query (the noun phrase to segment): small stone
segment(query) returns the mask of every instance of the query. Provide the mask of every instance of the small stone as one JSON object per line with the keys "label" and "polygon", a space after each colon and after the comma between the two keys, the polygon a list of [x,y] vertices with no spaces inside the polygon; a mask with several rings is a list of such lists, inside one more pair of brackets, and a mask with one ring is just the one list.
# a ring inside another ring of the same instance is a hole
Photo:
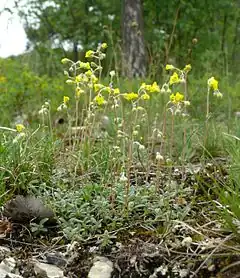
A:
{"label": "small stone", "polygon": [[11,273],[7,273],[7,274],[6,278],[24,278],[22,276],[15,274]]}
{"label": "small stone", "polygon": [[34,261],[34,270],[36,275],[44,275],[49,278],[63,278],[65,277],[62,270],[58,267],[54,265],[43,263],[42,263],[38,261]]}
{"label": "small stone", "polygon": [[61,253],[47,253],[46,255],[45,253],[46,260],[48,264],[55,265],[59,267],[65,266],[67,263],[67,261]]}
{"label": "small stone", "polygon": [[6,272],[4,269],[3,271],[0,267],[0,278],[24,278],[22,276]]}
{"label": "small stone", "polygon": [[88,277],[89,278],[110,278],[113,270],[113,263],[108,259],[104,257],[99,257],[101,256],[94,258],[94,263],[92,267],[89,272]]}
{"label": "small stone", "polygon": [[4,270],[0,268],[0,278],[6,278],[6,277],[8,273]]}
{"label": "small stone", "polygon": [[4,246],[0,246],[0,256],[2,256],[6,255],[12,251],[8,248]]}
{"label": "small stone", "polygon": [[13,272],[16,266],[16,260],[14,258],[10,257],[9,258],[5,258],[0,264],[0,269],[10,273]]}
{"label": "small stone", "polygon": [[208,270],[211,272],[215,271],[216,268],[214,264],[210,264],[212,265],[208,266]]}

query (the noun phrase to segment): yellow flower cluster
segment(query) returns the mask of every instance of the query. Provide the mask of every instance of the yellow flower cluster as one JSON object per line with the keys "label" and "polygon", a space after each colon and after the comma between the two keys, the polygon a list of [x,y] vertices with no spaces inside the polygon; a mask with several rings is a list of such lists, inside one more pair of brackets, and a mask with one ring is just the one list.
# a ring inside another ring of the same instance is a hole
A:
{"label": "yellow flower cluster", "polygon": [[171,85],[176,84],[181,82],[181,79],[180,79],[178,74],[175,72],[174,72],[170,78],[169,83]]}
{"label": "yellow flower cluster", "polygon": [[[174,70],[175,69],[180,71],[180,69],[178,69],[172,65],[171,64],[167,64],[165,67],[166,70]],[[189,64],[187,65],[186,65],[182,71],[185,72],[189,72],[192,68],[190,64]]]}
{"label": "yellow flower cluster", "polygon": [[70,98],[68,96],[64,96],[63,98],[63,102],[65,105],[69,102]]}
{"label": "yellow flower cluster", "polygon": [[190,64],[189,64],[185,66],[183,70],[184,72],[189,73],[187,72],[191,71],[192,68]]}
{"label": "yellow flower cluster", "polygon": [[222,98],[223,96],[223,94],[219,91],[218,86],[218,82],[214,77],[210,77],[212,78],[208,79],[208,86],[210,90],[213,90],[214,97],[215,96],[219,98]]}
{"label": "yellow flower cluster", "polygon": [[123,95],[126,100],[131,101],[137,99],[139,97],[137,93],[131,92],[127,93],[123,94]]}
{"label": "yellow flower cluster", "polygon": [[170,97],[170,101],[175,104],[176,104],[180,103],[184,101],[184,95],[178,92],[175,94],[171,94]]}
{"label": "yellow flower cluster", "polygon": [[[98,50],[97,52],[95,52],[92,50],[88,50],[87,52],[86,50],[85,57],[86,58],[92,58],[94,57],[97,58],[93,55],[97,54]],[[108,48],[107,43],[103,43],[100,45],[100,49],[104,49],[103,50],[107,48],[107,46]]]}
{"label": "yellow flower cluster", "polygon": [[[62,59],[63,64],[70,62],[72,64],[69,70],[73,69],[74,65],[76,66],[77,70],[81,69],[86,71],[78,74],[72,78],[66,70],[65,73],[68,77],[67,84],[76,84],[75,93],[75,97],[79,100],[80,95],[84,93],[87,89],[93,89],[95,93],[97,93],[93,100],[97,105],[102,105],[106,103],[104,98],[103,93],[113,94],[117,95],[120,94],[120,90],[117,88],[114,89],[108,86],[104,86],[104,85],[100,83],[98,78],[95,74],[97,72],[101,72],[102,68],[98,63],[90,62],[92,63],[79,61],[75,63],[67,58]],[[95,58],[101,61],[106,55],[102,52],[108,47],[107,43],[103,43],[98,46],[97,51],[89,50],[85,52],[85,58]],[[59,106],[58,110],[67,109],[67,104],[69,101],[68,97],[64,96],[63,103]]]}
{"label": "yellow flower cluster", "polygon": [[97,92],[104,88],[104,87],[105,86],[100,83],[95,83],[94,86],[94,91]]}
{"label": "yellow flower cluster", "polygon": [[84,69],[89,70],[91,69],[90,63],[88,62],[84,63],[86,62],[81,62],[80,60],[79,65],[80,69]]}
{"label": "yellow flower cluster", "polygon": [[119,95],[120,93],[120,92],[119,88],[115,88],[114,90],[113,88],[113,94],[115,95]]}
{"label": "yellow flower cluster", "polygon": [[218,90],[218,82],[214,77],[210,77],[212,78],[208,79],[208,84],[209,88],[214,90],[214,91]]}
{"label": "yellow flower cluster", "polygon": [[106,49],[108,47],[107,43],[102,43],[101,46],[102,49]]}
{"label": "yellow flower cluster", "polygon": [[149,100],[150,98],[149,94],[145,93],[141,96],[141,99],[145,100]]}
{"label": "yellow flower cluster", "polygon": [[75,91],[75,94],[77,98],[79,98],[81,94],[85,93],[84,92],[84,90],[79,87],[77,87]]}
{"label": "yellow flower cluster", "polygon": [[173,66],[173,65],[167,64],[165,68],[167,70],[172,70],[176,68]]}
{"label": "yellow flower cluster", "polygon": [[67,58],[63,58],[61,61],[62,64],[65,64],[69,62],[73,62],[71,60]]}
{"label": "yellow flower cluster", "polygon": [[147,85],[146,83],[142,83],[140,89],[144,90],[149,93],[151,93],[160,92],[160,88],[157,84],[156,82],[152,82],[154,83],[151,85]]}
{"label": "yellow flower cluster", "polygon": [[25,128],[26,127],[22,124],[17,124],[16,127],[17,132],[21,133]]}
{"label": "yellow flower cluster", "polygon": [[[90,80],[89,79],[85,74],[81,73],[82,74],[77,75],[75,79],[75,82],[78,83],[86,83]],[[67,79],[69,80],[65,81],[69,84],[74,83],[74,81],[72,80]]]}
{"label": "yellow flower cluster", "polygon": [[85,55],[86,58],[90,58],[94,57],[94,51],[90,50],[88,50]]}
{"label": "yellow flower cluster", "polygon": [[101,94],[98,94],[94,99],[95,102],[100,106],[106,103],[105,99],[104,98]]}

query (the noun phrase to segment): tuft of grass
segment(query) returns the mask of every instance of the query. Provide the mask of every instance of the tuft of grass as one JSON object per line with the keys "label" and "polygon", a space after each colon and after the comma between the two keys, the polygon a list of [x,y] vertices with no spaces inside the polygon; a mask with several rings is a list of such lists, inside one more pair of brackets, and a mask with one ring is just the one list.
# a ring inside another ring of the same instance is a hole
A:
{"label": "tuft of grass", "polygon": [[223,219],[227,228],[236,235],[237,238],[240,239],[240,138],[234,136],[230,136],[226,134],[224,137],[225,145],[227,151],[229,155],[230,161],[229,173],[229,177],[228,181],[217,188],[219,198],[220,206],[220,212]]}

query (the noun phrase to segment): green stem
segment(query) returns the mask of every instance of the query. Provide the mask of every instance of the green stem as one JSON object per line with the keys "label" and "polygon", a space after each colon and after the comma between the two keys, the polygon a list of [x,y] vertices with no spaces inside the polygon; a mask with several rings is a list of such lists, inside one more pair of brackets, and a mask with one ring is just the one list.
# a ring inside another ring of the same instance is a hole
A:
{"label": "green stem", "polygon": [[175,116],[173,112],[172,111],[171,124],[171,136],[170,151],[170,156],[172,160],[173,151],[174,139],[174,116]]}
{"label": "green stem", "polygon": [[209,105],[210,107],[209,100],[210,94],[210,90],[208,87],[207,98],[207,108],[206,115],[206,119],[208,122],[209,114]]}

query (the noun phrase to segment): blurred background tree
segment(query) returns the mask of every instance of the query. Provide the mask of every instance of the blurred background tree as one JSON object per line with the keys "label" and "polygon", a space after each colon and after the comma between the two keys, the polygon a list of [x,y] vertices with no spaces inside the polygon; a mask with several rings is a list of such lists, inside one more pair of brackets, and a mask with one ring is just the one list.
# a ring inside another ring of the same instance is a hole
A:
{"label": "blurred background tree", "polygon": [[147,59],[145,43],[144,38],[143,13],[142,8],[142,4],[141,0],[124,0],[122,10],[123,10],[122,15],[122,28],[123,50],[123,74],[129,78],[136,77],[145,77],[147,69]]}
{"label": "blurred background tree", "polygon": [[106,64],[108,72],[114,66],[119,73],[129,77],[147,75],[151,78],[156,78],[160,76],[165,63],[173,63],[177,66],[181,67],[187,63],[193,63],[195,74],[201,76],[204,71],[224,75],[233,74],[239,72],[240,34],[240,13],[239,0],[205,0],[201,1],[191,0],[165,0],[161,1],[151,0],[57,0],[16,0],[16,7],[25,24],[25,30],[29,41],[27,57],[35,70],[40,74],[47,73],[51,75],[55,74],[60,65],[59,60],[65,56],[74,60],[82,59],[86,50],[93,48],[99,43],[105,41],[109,46]]}

